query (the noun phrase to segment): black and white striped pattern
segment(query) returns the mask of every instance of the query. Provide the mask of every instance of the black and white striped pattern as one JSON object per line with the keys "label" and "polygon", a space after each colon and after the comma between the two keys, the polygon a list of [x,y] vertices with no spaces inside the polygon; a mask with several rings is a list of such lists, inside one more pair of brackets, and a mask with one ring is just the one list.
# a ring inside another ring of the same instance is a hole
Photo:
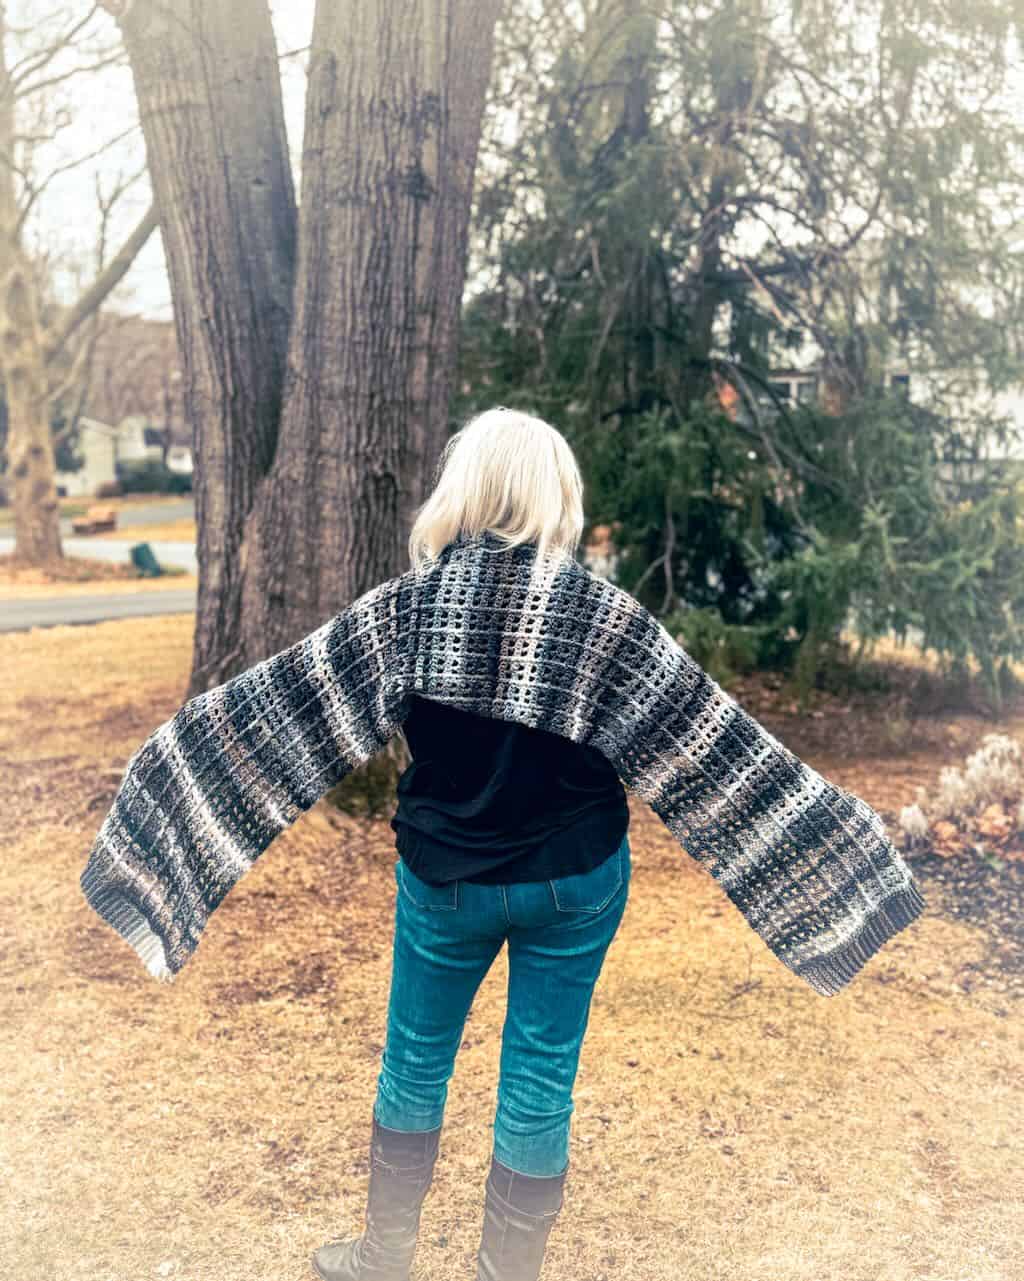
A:
{"label": "black and white striped pattern", "polygon": [[134,754],[80,879],[93,908],[132,944],[154,977],[171,980],[191,955],[212,912],[273,839],[344,776],[379,752],[403,722],[411,692],[484,715],[546,729],[603,751],[627,787],[646,800],[689,854],[704,865],[777,958],[824,996],[837,993],[884,943],[920,915],[925,901],[874,810],[803,763],[739,706],[631,595],[564,554],[539,557],[533,544],[510,548],[489,532],[450,543],[435,560],[376,586],[298,643],[188,702]]}

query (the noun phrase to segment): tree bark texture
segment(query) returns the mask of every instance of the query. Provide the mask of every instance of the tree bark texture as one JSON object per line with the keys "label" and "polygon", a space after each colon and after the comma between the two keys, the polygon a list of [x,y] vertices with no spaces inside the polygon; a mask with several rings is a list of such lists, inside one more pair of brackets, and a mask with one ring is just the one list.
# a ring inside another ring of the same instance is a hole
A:
{"label": "tree bark texture", "polygon": [[59,525],[59,504],[55,481],[56,466],[49,417],[49,401],[43,358],[43,340],[34,280],[29,266],[16,257],[7,265],[0,294],[0,356],[7,402],[8,424],[8,469],[15,534],[15,556],[32,564],[43,565],[63,556]]}
{"label": "tree bark texture", "polygon": [[247,664],[241,626],[242,584],[245,576],[244,531],[259,480],[269,470],[277,447],[296,261],[297,215],[286,138],[276,46],[267,0],[138,0],[128,8],[111,2],[108,6],[119,19],[131,63],[170,278],[177,337],[182,360],[184,409],[192,426],[198,544],[199,584],[189,696],[216,685]]}
{"label": "tree bark texture", "polygon": [[406,542],[414,511],[431,487],[434,463],[447,436],[449,394],[454,368],[474,170],[500,0],[319,0],[315,18],[305,125],[298,271],[280,441],[272,472],[261,485],[247,531],[247,565],[243,607],[246,662],[252,662],[290,644],[368,588],[408,566]]}
{"label": "tree bark texture", "polygon": [[20,230],[21,221],[12,166],[17,130],[14,87],[8,71],[6,14],[0,5],[0,162],[0,200],[0,372],[3,378],[8,418],[7,456],[15,534],[15,556],[40,565],[62,556],[58,498],[56,490],[54,449],[49,426],[49,403],[44,362],[44,339],[35,279],[23,251]]}

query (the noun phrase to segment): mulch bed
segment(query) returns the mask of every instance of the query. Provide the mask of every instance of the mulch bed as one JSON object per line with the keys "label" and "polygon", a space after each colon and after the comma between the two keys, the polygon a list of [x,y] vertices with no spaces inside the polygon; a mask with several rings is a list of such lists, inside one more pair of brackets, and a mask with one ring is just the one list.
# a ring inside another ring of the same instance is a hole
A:
{"label": "mulch bed", "polygon": [[[985,951],[978,959],[963,965],[959,982],[967,993],[983,987],[990,993],[1004,992],[1015,998],[1024,997],[1024,860],[988,858],[971,853],[948,857],[928,853],[913,857],[911,865],[931,909],[951,919],[976,927],[983,932],[986,942]],[[1010,1011],[991,1005],[993,1013],[1005,1015]]]}

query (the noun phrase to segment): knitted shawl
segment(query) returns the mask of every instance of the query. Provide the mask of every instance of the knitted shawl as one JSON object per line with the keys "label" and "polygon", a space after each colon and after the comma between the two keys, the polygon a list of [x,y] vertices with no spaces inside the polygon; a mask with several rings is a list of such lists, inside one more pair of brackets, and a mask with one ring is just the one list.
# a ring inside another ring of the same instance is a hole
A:
{"label": "knitted shawl", "polygon": [[169,982],[189,959],[212,912],[275,837],[350,772],[377,754],[402,725],[412,692],[472,712],[550,731],[603,752],[626,787],[646,801],[689,855],[706,868],[774,955],[822,996],[837,994],[881,946],[918,916],[926,903],[876,811],[802,762],[737,704],[634,597],[563,552],[540,554],[532,542],[510,547],[488,531],[454,539],[436,557],[370,589],[303,639],[185,704],[147,738],[131,758],[79,880],[87,901],[135,950],[151,975]]}

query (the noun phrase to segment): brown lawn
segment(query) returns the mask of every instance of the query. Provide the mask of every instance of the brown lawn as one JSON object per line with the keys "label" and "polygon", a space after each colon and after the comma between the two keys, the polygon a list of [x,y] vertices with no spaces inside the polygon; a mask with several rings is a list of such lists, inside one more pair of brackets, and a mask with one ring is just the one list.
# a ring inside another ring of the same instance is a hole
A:
{"label": "brown lawn", "polygon": [[116,563],[76,557],[43,568],[23,566],[0,555],[0,610],[5,601],[74,596],[123,595],[187,589],[197,590],[198,575],[171,571],[157,578],[140,577],[130,562]]}
{"label": "brown lawn", "polygon": [[[6,812],[0,852],[0,1045],[5,1066],[0,1087],[3,1275],[21,1281],[308,1281],[310,1252],[331,1234],[360,1227],[367,1172],[367,1133],[384,1026],[394,882],[391,828],[317,807],[281,836],[217,911],[195,955],[174,984],[159,985],[81,897],[77,879],[130,753],[179,706],[190,655],[192,618],[176,616],[0,636],[0,780]],[[777,962],[706,873],[689,860],[653,814],[633,797],[631,901],[597,992],[578,1083],[567,1207],[551,1238],[545,1281],[1015,1281],[1024,1276],[1022,1002],[1014,985],[963,981],[987,950],[982,930],[950,919],[923,879],[928,913],[886,947],[838,998],[821,998]],[[990,726],[975,715],[913,716],[867,695],[850,711],[822,695],[806,721],[776,713],[770,726],[818,768],[892,814],[947,762],[959,762]],[[499,960],[475,1004],[451,1089],[442,1157],[427,1206],[416,1273],[422,1281],[470,1279],[479,1228],[503,1009],[504,960]]]}
{"label": "brown lawn", "polygon": [[[59,595],[78,595],[113,594],[157,591],[197,586],[196,576],[185,574],[170,566],[164,576],[153,579],[141,577],[126,555],[122,563],[78,556],[68,556],[41,567],[25,563],[10,553],[0,554],[0,608],[4,600],[20,600]],[[144,525],[122,525],[117,529],[88,536],[98,543],[110,540],[195,542],[196,528],[194,519],[152,521]],[[60,500],[62,515],[78,514],[95,505],[112,508],[119,513],[141,505],[158,508],[179,505],[183,499],[176,495],[128,495],[104,500],[69,498]],[[0,507],[0,525],[11,521],[10,509]]]}
{"label": "brown lawn", "polygon": [[187,518],[144,524],[122,525],[117,529],[98,533],[90,536],[96,540],[119,540],[130,539],[136,542],[149,539],[167,541],[196,542],[197,530],[195,521]]}

